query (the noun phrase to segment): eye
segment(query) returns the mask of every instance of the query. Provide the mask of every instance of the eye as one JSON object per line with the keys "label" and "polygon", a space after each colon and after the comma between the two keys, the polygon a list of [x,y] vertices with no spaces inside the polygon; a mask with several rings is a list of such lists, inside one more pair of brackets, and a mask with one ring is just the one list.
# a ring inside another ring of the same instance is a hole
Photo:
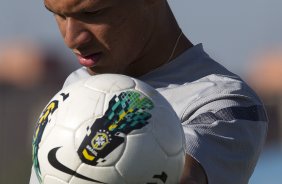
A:
{"label": "eye", "polygon": [[104,11],[104,9],[99,9],[101,10],[90,11],[86,11],[82,14],[87,15],[99,15],[103,13]]}

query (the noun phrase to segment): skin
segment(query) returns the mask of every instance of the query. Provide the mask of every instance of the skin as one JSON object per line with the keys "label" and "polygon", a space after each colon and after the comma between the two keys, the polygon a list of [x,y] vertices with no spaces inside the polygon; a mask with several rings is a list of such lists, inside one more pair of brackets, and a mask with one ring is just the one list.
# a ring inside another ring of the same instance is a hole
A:
{"label": "skin", "polygon": [[[100,57],[96,65],[88,68],[89,74],[112,73],[117,73],[137,77],[149,72],[166,63],[175,58],[186,50],[193,46],[189,40],[183,35],[179,38],[179,42],[176,46],[176,41],[180,35],[181,31],[168,5],[166,0],[84,0],[45,0],[44,2],[47,9],[53,13],[65,43],[76,55],[87,56],[95,53],[99,53]],[[200,164],[190,156],[186,154],[185,170],[180,183],[207,183],[206,175]]]}

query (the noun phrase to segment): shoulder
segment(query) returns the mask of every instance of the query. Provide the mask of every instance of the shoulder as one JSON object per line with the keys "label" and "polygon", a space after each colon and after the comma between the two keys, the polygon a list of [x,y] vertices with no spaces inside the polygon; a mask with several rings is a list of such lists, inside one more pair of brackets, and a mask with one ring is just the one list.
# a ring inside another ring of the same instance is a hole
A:
{"label": "shoulder", "polygon": [[[241,78],[229,71],[202,52],[196,57],[188,52],[174,62],[144,77],[145,81],[154,87],[167,99],[174,109],[181,120],[185,134],[186,142],[186,153],[196,160],[202,166],[206,173],[209,183],[235,183],[247,183],[252,173],[257,161],[259,154],[262,149],[266,135],[267,125],[267,119],[262,102],[256,94]],[[231,163],[235,167],[230,168]]]}
{"label": "shoulder", "polygon": [[[259,98],[256,94],[242,79],[235,75],[231,73],[225,72],[211,72],[207,74],[199,74],[195,71],[191,78],[188,74],[183,76],[183,77],[180,81],[182,80],[182,82],[174,82],[151,81],[150,80],[151,84],[155,85],[157,90],[168,100],[182,121],[185,121],[194,117],[199,114],[195,112],[201,112],[209,109],[205,109],[206,106],[210,104],[215,104],[212,108],[215,111],[232,106],[249,106],[256,105],[263,106]],[[216,104],[222,101],[223,103]]]}
{"label": "shoulder", "polygon": [[[262,102],[253,90],[242,80],[238,77],[234,75],[234,76],[221,75],[217,74],[211,74],[191,83],[181,86],[182,90],[186,90],[188,94],[187,96],[183,96],[183,99],[187,98],[191,101],[186,104],[185,112],[183,112],[182,117],[188,118],[192,118],[197,115],[196,111],[204,108],[203,112],[204,111],[208,111],[203,107],[209,106],[215,111],[219,110],[233,106],[262,106]],[[218,103],[222,101],[224,103]],[[213,103],[215,105],[209,105]]]}

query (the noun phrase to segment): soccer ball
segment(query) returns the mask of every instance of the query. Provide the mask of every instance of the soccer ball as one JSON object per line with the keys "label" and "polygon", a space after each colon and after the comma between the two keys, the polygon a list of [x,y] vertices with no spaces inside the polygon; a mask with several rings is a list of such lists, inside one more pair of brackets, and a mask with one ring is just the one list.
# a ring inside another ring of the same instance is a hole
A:
{"label": "soccer ball", "polygon": [[182,127],[178,117],[168,102],[154,89],[148,85],[136,79],[121,75],[113,74],[101,74],[80,81],[68,86],[57,93],[46,107],[39,118],[33,141],[33,166],[40,183],[51,184],[91,184],[95,183],[120,184],[126,183],[130,184],[139,183],[178,183],[183,171],[185,156],[185,141]]}

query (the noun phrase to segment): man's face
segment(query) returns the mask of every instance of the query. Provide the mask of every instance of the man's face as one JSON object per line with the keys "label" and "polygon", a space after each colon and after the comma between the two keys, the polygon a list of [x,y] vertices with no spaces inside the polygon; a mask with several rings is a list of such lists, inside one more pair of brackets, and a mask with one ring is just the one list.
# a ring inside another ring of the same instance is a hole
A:
{"label": "man's face", "polygon": [[45,0],[45,4],[46,8],[53,12],[66,45],[76,54],[80,63],[81,64],[89,68],[94,73],[118,73],[127,74],[134,63],[138,61],[144,55],[144,49],[149,41],[153,27],[152,18],[150,15],[150,9],[145,0]]}

